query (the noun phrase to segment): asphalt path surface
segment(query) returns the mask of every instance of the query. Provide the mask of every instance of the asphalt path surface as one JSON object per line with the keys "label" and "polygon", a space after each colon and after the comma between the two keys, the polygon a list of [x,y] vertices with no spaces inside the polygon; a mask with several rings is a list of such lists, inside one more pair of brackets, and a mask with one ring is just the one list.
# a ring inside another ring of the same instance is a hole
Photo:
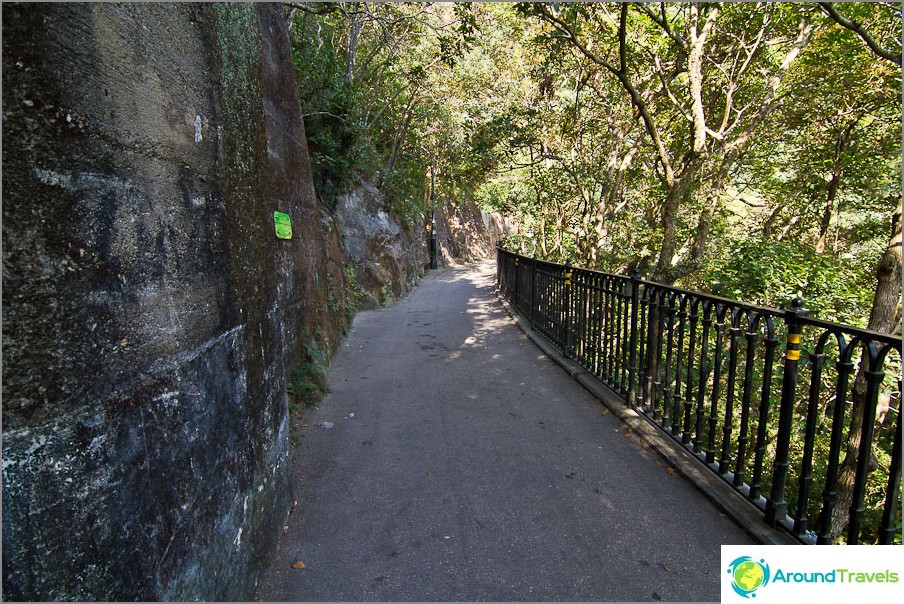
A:
{"label": "asphalt path surface", "polygon": [[290,476],[298,503],[256,594],[260,601],[719,601],[720,544],[753,544],[752,540],[557,365],[540,352],[511,321],[494,294],[494,263],[433,272],[419,288],[393,307],[359,313],[329,372],[331,394],[298,420]]}

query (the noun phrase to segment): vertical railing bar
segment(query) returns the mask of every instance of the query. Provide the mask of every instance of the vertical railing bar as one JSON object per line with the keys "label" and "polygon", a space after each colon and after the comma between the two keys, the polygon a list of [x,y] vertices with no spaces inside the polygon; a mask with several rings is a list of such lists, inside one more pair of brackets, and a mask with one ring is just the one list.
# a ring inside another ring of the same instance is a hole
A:
{"label": "vertical railing bar", "polygon": [[[609,301],[608,294],[605,289],[601,289],[598,293],[600,326],[598,336],[596,343],[598,351],[599,365],[599,375],[603,376],[607,361],[608,362],[606,350],[606,339],[611,327],[606,315]],[[607,281],[610,277],[601,277],[601,285]]]}
{"label": "vertical railing bar", "polygon": [[669,422],[671,421],[672,417],[671,399],[673,390],[671,386],[671,366],[673,354],[674,336],[674,308],[672,305],[674,301],[674,296],[670,294],[665,297],[666,305],[663,326],[667,331],[664,345],[665,351],[664,367],[661,373],[662,377],[662,381],[660,385],[662,416],[661,424],[664,429],[670,430]]}
{"label": "vertical railing bar", "polygon": [[596,359],[594,334],[596,333],[596,316],[594,311],[596,291],[595,285],[596,277],[593,273],[587,273],[586,278],[586,320],[587,326],[585,330],[586,335],[585,348],[585,356],[587,360],[587,369],[591,374],[595,374],[595,369]]}
{"label": "vertical railing bar", "polygon": [[589,373],[593,374],[594,361],[593,342],[592,340],[594,316],[592,311],[594,291],[593,285],[594,279],[594,274],[590,272],[583,273],[584,293],[584,300],[582,305],[584,316],[584,340],[582,346],[583,353],[582,354],[585,360],[585,368]]}
{"label": "vertical railing bar", "polygon": [[596,358],[595,373],[602,381],[606,359],[603,347],[604,338],[608,327],[605,317],[606,303],[606,295],[603,284],[608,278],[599,274],[596,281],[598,288],[595,295],[595,311],[597,319],[597,324],[594,343]]}
{"label": "vertical railing bar", "polygon": [[741,309],[733,309],[732,325],[729,329],[729,369],[726,388],[725,412],[723,420],[722,439],[718,474],[726,474],[731,464],[731,437],[734,429],[733,425],[737,368],[738,344],[741,332],[740,323]]}
{"label": "vertical railing bar", "polygon": [[[898,416],[895,429],[895,433],[889,470],[889,476],[879,533],[879,544],[885,545],[892,544],[894,537],[898,535],[897,522],[897,512],[900,501],[899,496],[901,489],[902,446],[901,402],[899,398]],[[901,391],[901,383],[899,380],[898,387],[899,394]]]}
{"label": "vertical railing bar", "polygon": [[640,281],[639,270],[635,269],[631,279],[630,318],[629,348],[628,352],[629,358],[629,382],[628,393],[626,402],[630,408],[637,406],[637,388],[638,376],[637,353],[637,336],[639,289]]}
{"label": "vertical railing bar", "polygon": [[725,325],[725,317],[726,309],[723,305],[720,312],[717,306],[715,326],[716,330],[716,339],[713,357],[714,361],[712,387],[710,394],[710,401],[707,436],[707,447],[705,453],[706,464],[711,464],[715,463],[715,445],[718,417],[718,405],[721,392],[722,353]]}
{"label": "vertical railing bar", "polygon": [[535,252],[531,260],[531,280],[530,306],[529,323],[532,330],[534,328],[535,314],[535,309],[537,304],[536,295],[536,279],[537,275],[536,266],[537,261]]}
{"label": "vertical railing bar", "polygon": [[592,291],[590,284],[592,280],[592,273],[582,271],[580,274],[580,306],[578,313],[580,324],[580,350],[581,366],[589,372],[592,372],[592,357],[589,344],[590,324],[592,320],[592,316],[589,310]]}
{"label": "vertical railing bar", "polygon": [[[613,384],[616,371],[616,366],[615,351],[617,347],[613,345],[619,336],[618,331],[619,327],[615,319],[618,309],[615,304],[616,300],[613,297],[613,292],[611,286],[606,286],[603,296],[604,297],[603,308],[603,318],[605,327],[601,337],[600,344],[602,351],[602,361],[601,374],[605,377],[604,381],[608,384]],[[606,279],[607,284],[612,284],[612,277]]]}
{"label": "vertical railing bar", "polygon": [[708,373],[709,332],[712,322],[711,314],[712,312],[712,305],[708,302],[704,302],[703,309],[702,332],[700,342],[700,356],[697,397],[696,402],[696,422],[695,433],[693,437],[693,451],[699,454],[703,446],[703,436],[705,411],[704,404],[706,386]]}
{"label": "vertical railing bar", "polygon": [[673,378],[673,354],[676,324],[675,317],[676,313],[675,306],[676,295],[672,292],[668,297],[668,307],[667,312],[668,334],[666,349],[663,406],[664,410],[663,421],[664,419],[663,427],[671,433],[674,433],[676,411],[674,407],[674,387],[672,382]]}
{"label": "vertical railing bar", "polygon": [[804,534],[808,528],[808,519],[809,495],[813,481],[812,472],[812,463],[817,423],[817,419],[822,372],[827,355],[821,353],[810,355],[811,375],[807,413],[805,424],[805,439],[799,479],[798,494],[793,532],[799,535]]}
{"label": "vertical railing bar", "polygon": [[655,340],[654,347],[654,363],[655,369],[651,399],[653,419],[662,425],[666,418],[664,402],[663,381],[663,343],[666,324],[666,312],[668,308],[668,291],[661,290],[656,316],[656,329],[653,335]]}
{"label": "vertical railing bar", "polygon": [[838,336],[839,357],[836,363],[836,369],[837,375],[828,460],[822,497],[823,503],[817,525],[817,544],[831,544],[834,539],[831,528],[832,519],[838,496],[837,490],[837,483],[843,434],[845,424],[844,419],[849,380],[855,366],[850,359],[853,352],[853,346],[847,345],[843,336]]}
{"label": "vertical railing bar", "polygon": [[606,383],[606,366],[607,360],[604,347],[604,340],[609,326],[606,319],[607,299],[607,294],[605,284],[610,277],[602,275],[597,275],[595,279],[595,315],[597,319],[597,323],[594,342],[595,360],[594,373],[600,381]]}
{"label": "vertical railing bar", "polygon": [[773,322],[771,317],[766,317],[765,327],[766,333],[764,359],[764,369],[757,423],[757,432],[755,446],[753,475],[751,480],[749,497],[750,501],[756,501],[760,496],[762,485],[762,476],[765,459],[768,421],[771,405],[771,386],[775,355],[775,351],[779,343],[775,336]]}
{"label": "vertical railing bar", "polygon": [[748,329],[745,335],[746,344],[744,380],[741,415],[737,451],[737,456],[733,484],[737,488],[743,485],[746,474],[746,464],[747,446],[749,442],[749,426],[755,353],[759,333],[754,326],[752,314],[747,314]]}
{"label": "vertical railing bar", "polygon": [[599,307],[600,327],[597,341],[597,345],[599,358],[599,375],[603,376],[611,361],[608,355],[606,346],[608,334],[611,333],[612,327],[607,315],[609,308],[610,300],[609,293],[603,284],[608,282],[611,277],[601,277],[601,289],[598,293],[599,299]]}
{"label": "vertical railing bar", "polygon": [[632,288],[630,279],[623,279],[622,283],[614,293],[619,315],[617,328],[618,332],[618,346],[615,353],[620,355],[622,369],[621,374],[621,391],[626,394],[630,387],[631,377],[631,355],[630,351],[631,333],[631,312],[634,307],[631,301],[631,294]]}
{"label": "vertical railing bar", "polygon": [[642,312],[645,313],[645,317],[641,324],[644,326],[644,336],[641,341],[644,368],[642,372],[643,378],[642,403],[641,410],[645,412],[650,408],[650,403],[652,391],[652,343],[653,331],[650,327],[655,319],[655,297],[658,293],[658,289],[648,287],[645,298],[646,302],[642,307]]}
{"label": "vertical railing bar", "polygon": [[861,522],[865,511],[864,503],[867,475],[870,461],[875,422],[876,410],[878,400],[879,386],[885,374],[881,369],[883,356],[875,352],[875,344],[871,342],[867,345],[869,361],[869,366],[864,372],[867,385],[866,397],[856,469],[849,519],[847,541],[850,546],[859,544]]}
{"label": "vertical railing bar", "polygon": [[684,426],[682,434],[682,444],[687,445],[691,443],[691,439],[693,434],[691,417],[693,413],[694,388],[693,379],[697,329],[699,321],[699,313],[700,301],[698,297],[688,301],[690,306],[689,317],[690,321],[688,351],[688,361],[686,371],[686,383],[684,401]]}
{"label": "vertical railing bar", "polygon": [[673,417],[672,434],[676,439],[682,431],[682,427],[684,416],[682,407],[683,405],[682,380],[684,365],[684,341],[687,317],[686,304],[686,297],[681,295],[677,313],[678,321],[678,330],[677,359],[675,371],[675,384]]}

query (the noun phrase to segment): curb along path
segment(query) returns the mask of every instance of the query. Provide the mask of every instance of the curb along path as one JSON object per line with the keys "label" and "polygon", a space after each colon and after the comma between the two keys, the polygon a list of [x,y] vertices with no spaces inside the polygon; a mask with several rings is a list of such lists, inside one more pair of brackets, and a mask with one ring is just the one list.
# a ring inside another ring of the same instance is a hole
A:
{"label": "curb along path", "polygon": [[[440,600],[445,601],[718,601],[721,544],[754,544],[753,540],[635,436],[633,432],[536,347],[514,324],[494,295],[494,263],[437,272],[394,307],[359,313],[329,372],[331,394],[303,417],[290,476],[299,504],[258,588],[257,598],[266,601]],[[306,568],[291,568],[299,560]]]}

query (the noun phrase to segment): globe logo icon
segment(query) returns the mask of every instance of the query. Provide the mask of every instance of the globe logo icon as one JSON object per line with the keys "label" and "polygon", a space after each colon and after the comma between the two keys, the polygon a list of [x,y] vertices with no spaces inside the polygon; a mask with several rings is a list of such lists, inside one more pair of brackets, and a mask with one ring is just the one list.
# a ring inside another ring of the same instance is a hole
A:
{"label": "globe logo icon", "polygon": [[770,570],[764,559],[757,561],[748,556],[741,556],[733,561],[729,566],[727,573],[732,577],[732,588],[739,595],[745,598],[751,598],[756,597],[756,591],[768,584],[770,577]]}

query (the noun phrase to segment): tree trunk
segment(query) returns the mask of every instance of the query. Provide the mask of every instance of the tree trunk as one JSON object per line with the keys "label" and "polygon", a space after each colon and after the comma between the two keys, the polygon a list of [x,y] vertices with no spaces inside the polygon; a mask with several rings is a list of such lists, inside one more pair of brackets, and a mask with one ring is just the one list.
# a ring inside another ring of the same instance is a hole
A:
{"label": "tree trunk", "polygon": [[700,160],[695,157],[689,160],[682,171],[680,176],[667,190],[666,198],[663,204],[660,217],[660,227],[663,234],[663,238],[658,259],[653,272],[652,279],[666,285],[671,285],[675,279],[672,263],[677,247],[678,219],[678,213],[683,204],[687,203],[698,180],[700,165]]}
{"label": "tree trunk", "polygon": [[820,222],[819,233],[816,245],[816,253],[820,254],[824,253],[829,229],[834,212],[835,201],[841,176],[841,169],[837,162],[833,171],[827,194],[826,205]]}
{"label": "tree trunk", "polygon": [[[869,329],[893,334],[900,326],[898,319],[902,293],[902,212],[900,204],[892,215],[892,234],[887,248],[877,268],[877,287],[868,325]],[[836,538],[844,532],[848,523],[849,509],[852,503],[853,491],[864,411],[866,404],[866,382],[863,370],[867,367],[867,358],[865,353],[861,358],[861,363],[852,391],[852,400],[851,423],[844,447],[845,456],[839,469],[837,488],[838,496],[831,520],[831,534]]]}
{"label": "tree trunk", "polygon": [[394,168],[398,159],[398,155],[405,140],[414,114],[414,107],[416,99],[413,94],[406,108],[403,123],[396,134],[391,153],[380,179],[380,187],[386,182]]}
{"label": "tree trunk", "polygon": [[844,170],[844,156],[853,136],[854,129],[859,122],[859,117],[848,125],[843,132],[838,135],[835,146],[835,154],[832,175],[827,192],[826,205],[820,223],[819,233],[815,251],[820,254],[824,253],[832,217],[836,210],[835,202]]}
{"label": "tree trunk", "polygon": [[[349,27],[347,42],[346,72],[345,77],[346,81],[352,81],[354,78],[357,46],[359,37],[363,24],[363,19],[357,12],[353,13]],[[357,3],[352,3],[351,7],[352,11],[357,9]]]}
{"label": "tree trunk", "polygon": [[693,239],[693,246],[691,256],[691,268],[696,270],[705,255],[712,221],[718,207],[721,196],[725,190],[729,177],[729,168],[736,159],[733,155],[729,157],[723,158],[719,170],[709,179],[704,196],[704,206],[698,223],[698,227]]}

